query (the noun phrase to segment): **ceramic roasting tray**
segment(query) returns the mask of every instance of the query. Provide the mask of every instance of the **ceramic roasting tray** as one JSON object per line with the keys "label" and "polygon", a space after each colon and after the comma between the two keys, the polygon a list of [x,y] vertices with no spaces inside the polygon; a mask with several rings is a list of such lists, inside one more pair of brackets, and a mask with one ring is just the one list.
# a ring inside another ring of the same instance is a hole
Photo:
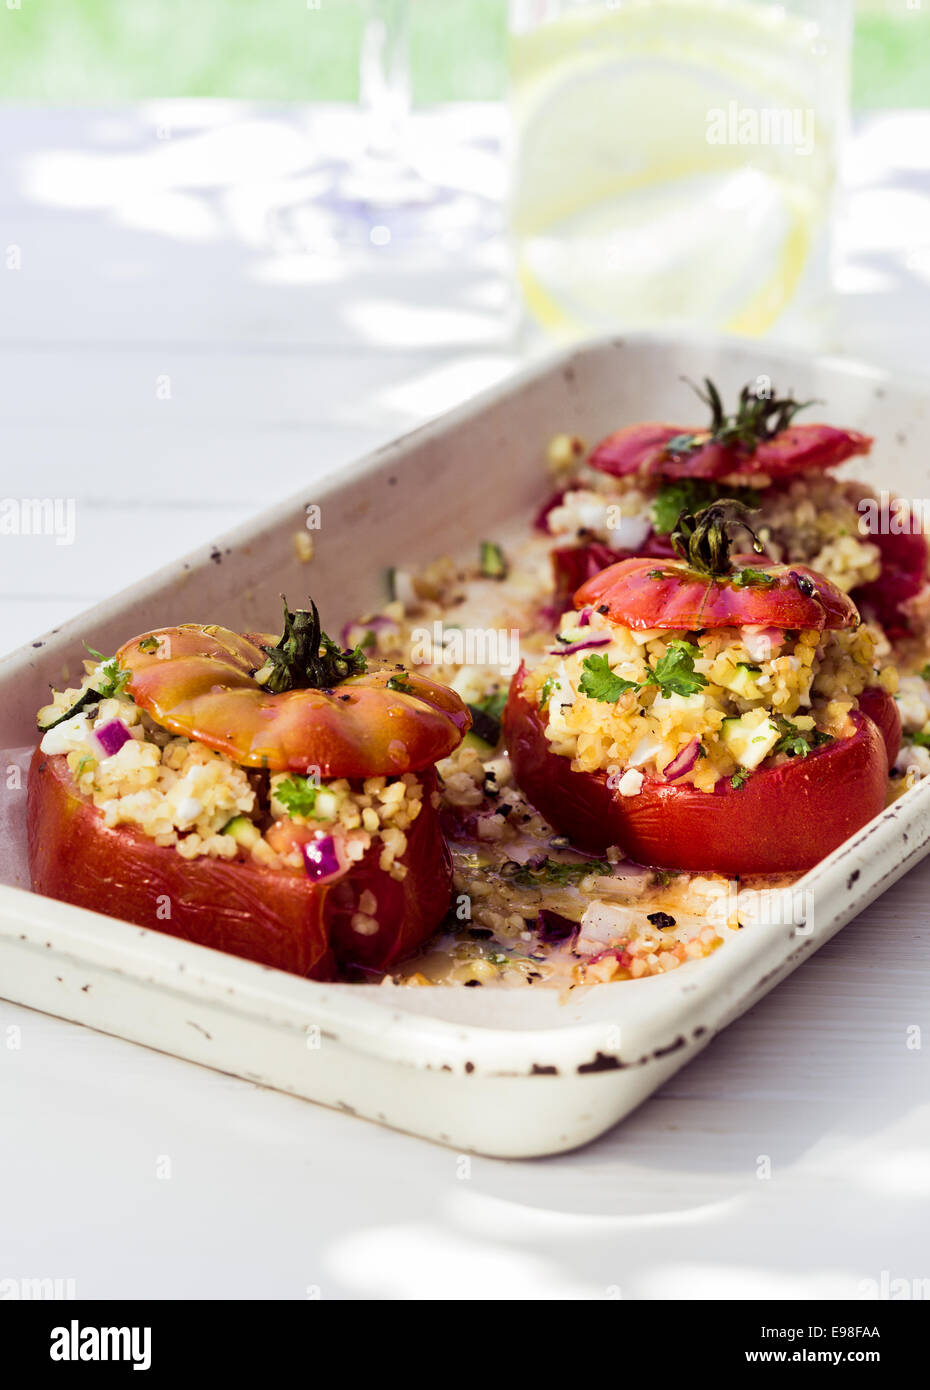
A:
{"label": "ceramic roasting tray", "polygon": [[[665,976],[604,985],[563,997],[555,990],[402,989],[314,983],[38,896],[28,891],[22,830],[25,792],[5,789],[0,804],[13,852],[0,893],[0,994],[12,1001],[465,1150],[500,1156],[535,1156],[571,1149],[602,1133],[629,1112],[930,849],[930,782],[918,785],[800,882],[804,912],[731,934],[716,954]],[[530,370],[355,464],[324,486],[312,488],[7,658],[0,679],[0,739],[7,761],[34,741],[34,713],[48,689],[79,669],[84,642],[107,652],[135,632],[181,621],[212,620],[241,630],[275,628],[281,594],[313,593],[332,628],[380,600],[385,569],[402,557],[406,567],[448,553],[472,554],[478,539],[525,523],[545,490],[540,457],[552,434],[571,430],[592,441],[622,424],[650,418],[690,421],[695,399],[682,377],[712,376],[730,400],[743,383],[765,373],[782,389],[826,401],[824,417],[878,436],[873,459],[854,461],[854,474],[912,497],[930,496],[930,429],[926,394],[861,365],[795,357],[757,344],[637,337],[589,344]],[[311,565],[300,563],[293,543],[310,502],[323,508]]]}

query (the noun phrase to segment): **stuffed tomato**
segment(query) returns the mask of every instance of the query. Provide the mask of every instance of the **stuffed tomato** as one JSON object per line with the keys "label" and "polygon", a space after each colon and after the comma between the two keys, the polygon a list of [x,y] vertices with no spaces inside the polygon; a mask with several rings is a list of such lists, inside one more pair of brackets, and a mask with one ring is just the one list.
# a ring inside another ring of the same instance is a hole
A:
{"label": "stuffed tomato", "polygon": [[895,672],[876,669],[873,633],[860,623],[852,601],[822,576],[805,568],[730,561],[727,523],[740,514],[724,502],[679,522],[676,560],[625,559],[582,585],[546,658],[531,671],[521,667],[513,681],[503,724],[515,776],[537,809],[579,848],[596,854],[616,845],[629,857],[650,866],[734,874],[795,873],[813,866],[884,807],[890,766],[900,745],[900,721],[894,700]]}
{"label": "stuffed tomato", "polygon": [[471,721],[459,697],[444,687],[397,666],[370,665],[359,650],[342,650],[321,631],[315,606],[309,612],[285,610],[285,632],[281,640],[192,623],[134,637],[111,660],[94,659],[81,686],[57,693],[38,718],[44,734],[31,762],[27,810],[31,876],[35,891],[301,975],[329,979],[340,965],[385,970],[431,935],[449,906],[452,864],[439,827],[435,762],[456,748]]}
{"label": "stuffed tomato", "polygon": [[873,524],[878,502],[865,485],[834,477],[831,471],[847,460],[870,452],[873,440],[860,432],[820,423],[798,423],[795,418],[808,404],[744,386],[733,414],[727,414],[713,382],[707,381],[700,397],[710,409],[710,419],[704,427],[657,423],[636,424],[617,430],[599,442],[585,459],[583,450],[560,452],[567,464],[559,492],[542,509],[537,524],[555,539],[552,555],[557,603],[568,606],[575,588],[608,564],[636,555],[671,557],[670,534],[681,510],[694,511],[724,497],[734,497],[757,509],[755,528],[771,561],[808,564],[853,598],[864,615],[880,623],[892,641],[924,632],[930,600],[927,545],[923,534],[903,516],[891,527]]}

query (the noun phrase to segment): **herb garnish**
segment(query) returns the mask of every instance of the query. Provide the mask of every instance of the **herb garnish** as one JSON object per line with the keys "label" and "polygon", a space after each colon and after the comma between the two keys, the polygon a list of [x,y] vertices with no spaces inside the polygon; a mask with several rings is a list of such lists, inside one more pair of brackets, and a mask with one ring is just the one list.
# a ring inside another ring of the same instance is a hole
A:
{"label": "herb garnish", "polygon": [[591,655],[584,660],[579,688],[582,694],[605,703],[615,703],[622,694],[629,690],[639,691],[650,686],[657,686],[664,697],[676,694],[686,697],[697,693],[708,684],[706,677],[694,670],[694,658],[700,655],[700,648],[682,639],[671,643],[653,669],[647,665],[647,675],[642,681],[632,681],[619,676],[611,670],[606,654]]}
{"label": "herb garnish", "polygon": [[557,683],[557,678],[553,675],[549,675],[543,682],[540,691],[538,705],[538,710],[542,711],[547,705],[553,690]]}
{"label": "herb garnish", "polygon": [[816,729],[810,730],[801,730],[784,716],[777,715],[773,717],[782,735],[772,748],[772,756],[783,752],[790,758],[798,756],[806,757],[813,749],[833,741],[832,737]]}
{"label": "herb garnish", "polygon": [[123,693],[128,682],[131,678],[133,672],[119,667],[115,656],[103,662],[95,687],[101,698],[113,698]]}
{"label": "herb garnish", "polygon": [[745,769],[739,769],[730,779],[730,786],[735,790],[740,790],[744,786],[750,775],[750,771]]}
{"label": "herb garnish", "polygon": [[627,691],[640,689],[643,683],[626,679],[618,676],[611,670],[607,654],[592,654],[583,660],[583,669],[579,685],[580,692],[590,698],[604,703],[616,703],[620,696]]}
{"label": "herb garnish", "polygon": [[574,861],[570,862],[560,861],[547,857],[533,868],[528,864],[520,865],[515,872],[510,875],[510,881],[517,885],[527,887],[535,887],[543,885],[569,885],[576,884],[589,875],[610,875],[614,868],[607,860]]}
{"label": "herb garnish", "polygon": [[408,680],[405,680],[405,674],[400,676],[391,676],[386,683],[386,688],[396,691],[409,694],[413,694],[413,689]]}
{"label": "herb garnish", "polygon": [[798,412],[810,406],[815,401],[797,402],[790,395],[779,399],[775,394],[759,396],[748,384],[741,389],[736,410],[732,415],[726,415],[718,389],[709,378],[704,378],[704,391],[689,381],[698,396],[711,410],[710,430],[675,436],[665,445],[665,452],[674,457],[682,457],[710,443],[716,443],[730,448],[739,447],[753,454],[760,443],[773,438],[789,427]]}
{"label": "herb garnish", "polygon": [[764,570],[748,566],[735,571],[732,582],[735,587],[741,588],[770,587],[775,583],[775,576]]}
{"label": "herb garnish", "polygon": [[295,774],[277,785],[274,794],[275,799],[284,806],[290,816],[311,817],[321,788],[307,777]]}

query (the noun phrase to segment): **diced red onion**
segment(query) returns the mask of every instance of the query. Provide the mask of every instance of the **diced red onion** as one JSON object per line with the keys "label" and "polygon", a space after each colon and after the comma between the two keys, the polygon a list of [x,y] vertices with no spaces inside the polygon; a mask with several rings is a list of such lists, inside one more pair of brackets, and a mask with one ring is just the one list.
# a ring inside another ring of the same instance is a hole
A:
{"label": "diced red onion", "polygon": [[533,529],[546,533],[549,531],[548,520],[550,512],[562,504],[567,491],[564,487],[558,491],[548,499],[537,512],[533,522]]}
{"label": "diced red onion", "polygon": [[609,645],[612,640],[610,636],[606,635],[601,637],[593,637],[577,642],[550,650],[548,654],[553,655],[569,656],[579,651],[591,648],[597,648]]}
{"label": "diced red onion", "polygon": [[540,941],[546,944],[556,944],[571,939],[580,929],[580,924],[550,909],[542,909],[538,912],[536,925]]}
{"label": "diced red onion", "polygon": [[587,627],[590,623],[591,614],[593,610],[591,606],[585,606],[580,613],[578,623],[579,627]]}
{"label": "diced red onion", "polygon": [[321,835],[301,845],[306,876],[316,883],[342,873],[342,866],[334,837],[330,835]]}
{"label": "diced red onion", "polygon": [[129,730],[119,719],[112,719],[94,730],[94,738],[106,757],[114,755],[131,737]]}
{"label": "diced red onion", "polygon": [[672,781],[678,779],[691,771],[698,759],[701,746],[699,740],[694,739],[680,751],[664,770],[665,780]]}
{"label": "diced red onion", "polygon": [[[342,628],[341,639],[344,648],[352,648],[363,640],[367,632],[372,631],[376,633],[389,629],[397,630],[397,624],[386,615],[379,614],[364,622],[349,622]],[[353,633],[360,634],[353,642]]]}

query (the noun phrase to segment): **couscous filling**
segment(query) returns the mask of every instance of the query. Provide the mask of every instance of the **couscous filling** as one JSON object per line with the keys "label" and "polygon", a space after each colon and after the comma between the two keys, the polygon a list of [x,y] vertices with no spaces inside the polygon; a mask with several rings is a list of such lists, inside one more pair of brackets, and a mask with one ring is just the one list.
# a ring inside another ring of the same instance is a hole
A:
{"label": "couscous filling", "polygon": [[78,790],[94,804],[108,827],[130,826],[186,858],[209,857],[247,860],[271,869],[302,870],[305,862],[299,842],[315,834],[334,837],[342,863],[359,862],[374,843],[379,846],[379,867],[399,880],[405,876],[406,832],[421,811],[425,785],[416,775],[323,781],[311,776],[246,769],[223,754],[159,726],[121,687],[120,675],[112,662],[87,662],[87,676],[80,686],[57,692],[39,716],[45,731],[40,745],[44,754],[64,754]]}
{"label": "couscous filling", "polygon": [[850,733],[848,717],[864,687],[878,683],[893,693],[897,674],[893,668],[876,669],[874,633],[865,625],[854,631],[782,631],[772,628],[715,628],[702,631],[633,631],[592,610],[581,628],[577,612],[563,614],[554,649],[531,673],[524,691],[546,715],[546,736],[556,754],[570,758],[576,771],[617,773],[620,794],[637,795],[646,777],[662,777],[709,792],[722,777],[740,781],[762,765],[771,766]]}

